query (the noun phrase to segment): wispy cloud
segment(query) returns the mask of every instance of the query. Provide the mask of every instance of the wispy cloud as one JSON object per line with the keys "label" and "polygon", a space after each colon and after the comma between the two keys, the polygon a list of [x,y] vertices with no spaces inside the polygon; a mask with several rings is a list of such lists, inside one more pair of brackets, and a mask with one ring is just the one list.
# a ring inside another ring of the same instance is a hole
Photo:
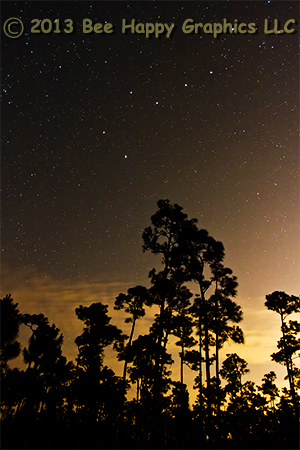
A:
{"label": "wispy cloud", "polygon": [[[1,297],[10,293],[22,313],[42,313],[61,330],[64,335],[63,351],[66,358],[74,360],[77,354],[77,350],[74,340],[82,332],[83,324],[75,315],[75,308],[80,305],[88,306],[92,303],[100,301],[104,304],[109,305],[108,315],[113,318],[111,322],[122,329],[124,333],[129,334],[131,325],[123,323],[126,315],[123,311],[114,311],[113,306],[116,296],[121,292],[126,292],[128,288],[134,286],[135,282],[120,283],[116,282],[110,283],[92,280],[88,281],[56,280],[46,274],[40,273],[33,269],[26,269],[14,273],[4,269],[1,290]],[[271,361],[270,354],[275,351],[277,342],[280,337],[280,324],[278,316],[264,307],[264,299],[255,299],[252,304],[260,307],[243,306],[244,320],[240,325],[245,333],[245,345],[226,344],[220,353],[221,361],[225,359],[227,353],[236,353],[248,362],[251,372],[248,378],[260,384],[262,376],[268,371],[273,370],[278,374],[278,385],[282,386],[286,384],[283,380],[286,369]],[[154,306],[146,311],[146,316],[137,323],[135,336],[147,333],[157,310]],[[174,379],[180,379],[178,349],[175,345],[175,340],[171,338],[169,348],[175,362],[172,368]],[[108,348],[106,352],[106,358],[105,363],[114,369],[117,374],[121,376],[122,364],[117,361],[115,352]],[[22,327],[19,338],[24,346],[26,345],[30,332],[26,327]],[[191,384],[196,374],[185,368],[186,381]],[[19,367],[22,365],[20,357],[16,362]],[[215,370],[212,366],[212,376]]]}
{"label": "wispy cloud", "polygon": [[[77,350],[73,340],[82,332],[83,323],[76,318],[75,309],[78,305],[88,306],[95,302],[101,302],[109,305],[109,316],[113,318],[111,323],[122,322],[121,317],[124,312],[117,312],[113,310],[113,305],[115,297],[121,292],[125,292],[133,284],[129,283],[107,283],[92,281],[88,282],[65,280],[61,281],[52,279],[49,275],[38,273],[33,270],[26,270],[15,273],[11,273],[6,270],[3,274],[3,279],[1,289],[1,297],[10,292],[15,302],[19,304],[19,309],[21,313],[37,314],[42,313],[61,330],[64,335],[64,342],[63,346],[64,354],[71,359],[75,359]],[[20,339],[27,338],[27,330],[22,329],[20,335]]]}

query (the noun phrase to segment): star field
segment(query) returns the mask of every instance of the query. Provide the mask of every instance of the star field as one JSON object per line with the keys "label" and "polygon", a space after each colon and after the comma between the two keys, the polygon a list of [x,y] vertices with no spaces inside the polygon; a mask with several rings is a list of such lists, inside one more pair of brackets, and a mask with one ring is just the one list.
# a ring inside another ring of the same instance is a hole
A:
{"label": "star field", "polygon": [[[217,22],[223,19],[262,24],[264,19],[283,21],[299,17],[299,2],[121,2],[3,2],[2,19],[14,16],[22,18],[26,31],[24,36],[16,40],[2,36],[2,266],[13,275],[16,285],[28,277],[47,277],[71,286],[82,281],[92,284],[96,282],[146,284],[149,269],[160,261],[142,251],[142,233],[156,209],[156,202],[163,197],[182,206],[189,216],[198,218],[200,226],[225,245],[226,263],[239,278],[239,301],[243,307],[260,308],[265,295],[275,290],[285,290],[290,294],[297,294],[299,257],[297,224],[299,217],[298,153],[299,87],[298,33],[290,35],[265,35],[261,29],[254,35],[221,35],[216,39],[208,35],[184,35],[179,27],[187,17],[200,22]],[[147,39],[142,35],[120,33],[121,18],[143,22],[175,22],[177,28],[171,38]],[[33,18],[72,19],[78,28],[74,34],[29,34],[30,22]],[[110,35],[83,35],[78,26],[86,16],[96,22],[112,22],[117,31]]]}

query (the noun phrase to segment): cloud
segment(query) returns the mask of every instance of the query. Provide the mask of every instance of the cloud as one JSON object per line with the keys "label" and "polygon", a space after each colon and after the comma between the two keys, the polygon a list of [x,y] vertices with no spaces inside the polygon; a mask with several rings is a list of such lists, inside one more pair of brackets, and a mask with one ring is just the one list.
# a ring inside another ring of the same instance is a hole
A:
{"label": "cloud", "polygon": [[[86,281],[62,280],[54,279],[47,274],[41,273],[34,269],[28,268],[15,272],[4,269],[1,296],[10,293],[22,313],[42,313],[61,330],[64,336],[63,353],[68,359],[76,360],[77,348],[74,342],[76,336],[82,333],[83,323],[75,316],[75,308],[80,305],[87,306],[94,302],[100,302],[109,305],[108,315],[112,318],[111,323],[122,329],[123,333],[129,335],[131,324],[125,324],[126,312],[113,310],[114,300],[118,294],[137,284],[133,282],[121,283],[117,282],[109,283],[94,280]],[[283,380],[286,373],[285,368],[271,361],[270,354],[275,351],[277,342],[281,335],[279,318],[277,314],[267,310],[264,306],[264,299],[255,298],[249,307],[242,299],[244,315],[244,319],[240,325],[245,335],[245,345],[231,344],[226,344],[220,353],[221,364],[227,353],[236,353],[248,362],[251,373],[244,379],[251,379],[259,385],[264,374],[273,369],[278,375],[278,386],[287,385]],[[135,338],[140,334],[147,334],[153,321],[154,315],[157,311],[157,306],[146,310],[146,316],[136,323]],[[168,348],[175,362],[171,368],[175,380],[180,380],[179,349],[175,344],[175,340],[171,337]],[[117,361],[116,352],[109,348],[105,351],[105,363],[114,370],[117,375],[121,376],[123,363]],[[185,379],[190,385],[191,401],[195,398],[196,392],[191,389],[196,373],[185,367]],[[30,329],[22,327],[19,338],[22,344],[26,347],[30,334]],[[24,367],[20,356],[14,363],[19,367]],[[213,377],[215,374],[215,369],[213,365],[210,370]],[[255,308],[251,305],[259,305]]]}
{"label": "cloud", "polygon": [[[133,283],[106,283],[93,281],[87,282],[67,280],[55,280],[48,275],[40,273],[34,270],[29,269],[13,273],[5,270],[3,274],[3,280],[1,288],[1,297],[10,293],[15,302],[19,305],[18,307],[21,313],[37,314],[42,313],[62,331],[64,338],[63,351],[67,358],[74,359],[77,353],[77,349],[73,340],[82,332],[83,323],[79,321],[75,313],[75,308],[80,305],[87,306],[95,302],[101,302],[109,305],[109,309],[108,316],[113,317],[112,323],[120,322],[121,322],[122,311],[117,314],[113,309],[114,298],[121,292],[125,292]],[[24,326],[20,333],[20,340],[26,342],[31,333]]]}

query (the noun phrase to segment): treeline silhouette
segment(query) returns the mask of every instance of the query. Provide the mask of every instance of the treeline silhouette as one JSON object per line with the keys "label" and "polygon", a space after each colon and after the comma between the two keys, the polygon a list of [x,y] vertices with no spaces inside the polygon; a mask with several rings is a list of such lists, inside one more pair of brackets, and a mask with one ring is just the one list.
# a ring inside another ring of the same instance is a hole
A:
{"label": "treeline silhouette", "polygon": [[[107,306],[99,302],[86,307],[81,305],[75,310],[78,319],[83,322],[83,332],[74,340],[79,352],[74,363],[62,355],[63,334],[42,314],[20,314],[17,303],[7,294],[1,301],[1,392],[2,448],[299,448],[299,404],[300,370],[294,365],[300,347],[300,323],[295,320],[287,320],[288,315],[300,311],[299,297],[276,291],[266,297],[265,307],[279,314],[282,335],[277,344],[278,351],[271,355],[271,359],[286,367],[289,388],[278,389],[275,383],[276,375],[273,371],[264,375],[260,387],[242,377],[248,373],[247,362],[234,353],[227,355],[221,366],[219,352],[226,342],[244,343],[244,336],[239,324],[243,317],[241,308],[235,301],[238,283],[230,268],[224,267],[224,246],[203,229],[197,228],[197,219],[189,219],[180,206],[170,204],[169,200],[159,200],[157,212],[151,217],[151,224],[143,233],[143,250],[159,255],[162,265],[161,270],[153,269],[149,272],[150,288],[135,286],[116,296],[114,310],[124,310],[125,323],[131,323],[130,335],[126,336],[119,328],[111,323]],[[31,333],[27,346],[22,350],[24,362],[28,367],[24,370],[9,367],[9,361],[21,354],[21,345],[17,340],[20,325],[30,327]],[[142,321],[147,309],[154,305],[158,308],[148,334],[135,336],[136,321]],[[112,345],[118,359],[124,363],[122,376],[116,376],[113,370],[105,365],[105,349]],[[180,363],[180,381],[172,379],[171,365],[174,361],[168,345],[171,336],[175,337]],[[188,389],[184,379],[184,364],[195,373],[194,386],[198,394],[194,406],[190,406]],[[191,287],[194,282],[199,294],[193,295],[187,286]]]}

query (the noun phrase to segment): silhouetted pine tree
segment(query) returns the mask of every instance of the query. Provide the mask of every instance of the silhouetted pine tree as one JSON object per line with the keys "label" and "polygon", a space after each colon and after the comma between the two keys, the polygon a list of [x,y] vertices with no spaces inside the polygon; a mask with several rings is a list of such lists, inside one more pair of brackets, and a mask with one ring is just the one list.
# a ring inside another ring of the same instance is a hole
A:
{"label": "silhouetted pine tree", "polygon": [[293,372],[293,367],[292,356],[296,351],[300,349],[299,340],[296,340],[295,335],[300,332],[300,328],[296,321],[291,323],[289,328],[284,321],[289,314],[300,312],[300,298],[283,292],[276,291],[266,296],[265,306],[270,310],[277,312],[280,316],[282,337],[278,344],[279,352],[271,354],[271,357],[277,362],[286,364],[287,373],[296,418],[299,413],[298,407],[299,408],[298,402],[296,396]]}

